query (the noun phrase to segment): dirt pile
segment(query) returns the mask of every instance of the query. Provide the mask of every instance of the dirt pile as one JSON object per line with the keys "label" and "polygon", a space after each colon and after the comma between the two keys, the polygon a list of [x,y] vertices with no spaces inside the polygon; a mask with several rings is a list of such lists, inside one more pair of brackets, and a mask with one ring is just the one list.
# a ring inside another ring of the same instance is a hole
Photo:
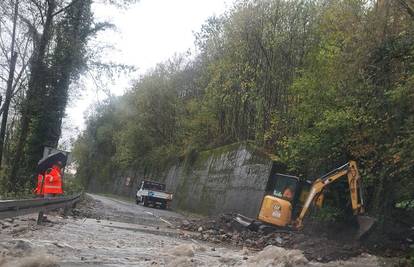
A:
{"label": "dirt pile", "polygon": [[172,255],[177,256],[181,256],[192,257],[194,256],[195,250],[194,246],[190,244],[183,244],[169,250],[168,252]]}
{"label": "dirt pile", "polygon": [[358,255],[363,251],[357,242],[353,242],[343,243],[343,240],[338,241],[330,239],[322,235],[316,235],[310,236],[304,232],[297,232],[285,230],[271,229],[253,231],[246,228],[237,223],[234,219],[234,214],[225,214],[213,219],[202,219],[186,221],[181,225],[181,229],[199,233],[194,236],[201,240],[216,243],[222,243],[222,242],[255,250],[261,250],[269,246],[283,247],[289,249],[297,249],[303,251],[307,260],[312,261],[327,262],[335,260],[347,259]]}
{"label": "dirt pile", "polygon": [[58,267],[60,266],[57,262],[55,258],[47,255],[33,255],[31,256],[23,257],[19,259],[7,260],[7,258],[0,260],[0,266],[3,267]]}
{"label": "dirt pile", "polygon": [[13,236],[17,236],[28,231],[34,231],[36,227],[36,219],[32,217],[28,216],[24,216],[24,217],[11,218],[7,218],[2,220],[0,220],[0,233],[3,234],[7,234]]}
{"label": "dirt pile", "polygon": [[48,255],[44,252],[33,249],[33,244],[26,240],[11,240],[0,242],[0,267],[58,267],[57,261],[55,258]]}
{"label": "dirt pile", "polygon": [[99,210],[103,210],[103,206],[101,202],[94,200],[88,196],[84,194],[81,201],[77,203],[76,207],[71,210],[71,214],[69,214],[75,218],[85,218],[102,219],[102,214],[98,214],[97,211]]}
{"label": "dirt pile", "polygon": [[308,266],[308,261],[303,255],[302,251],[296,250],[287,250],[280,247],[270,245],[270,246],[265,247],[262,251],[258,253],[247,261],[246,266],[250,267],[257,266],[266,266],[283,267],[298,266],[296,267],[304,266]]}

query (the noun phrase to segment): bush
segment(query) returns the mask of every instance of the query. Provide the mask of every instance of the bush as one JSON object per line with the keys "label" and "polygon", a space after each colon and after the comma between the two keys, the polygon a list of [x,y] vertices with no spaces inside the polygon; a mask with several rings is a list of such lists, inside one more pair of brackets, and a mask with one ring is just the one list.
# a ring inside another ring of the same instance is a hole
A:
{"label": "bush", "polygon": [[343,220],[344,214],[344,212],[338,208],[329,206],[323,206],[323,207],[319,209],[314,212],[312,212],[312,216],[315,220],[326,223],[330,223],[339,221]]}
{"label": "bush", "polygon": [[63,182],[63,191],[65,195],[72,195],[76,194],[81,193],[85,190],[84,189],[82,185],[80,180],[72,177],[67,177]]}

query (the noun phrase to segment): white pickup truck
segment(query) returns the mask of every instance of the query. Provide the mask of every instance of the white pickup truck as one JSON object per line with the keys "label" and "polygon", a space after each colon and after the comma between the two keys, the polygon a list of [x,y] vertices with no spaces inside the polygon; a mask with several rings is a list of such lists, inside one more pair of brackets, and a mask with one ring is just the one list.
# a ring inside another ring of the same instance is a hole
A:
{"label": "white pickup truck", "polygon": [[165,184],[153,181],[143,180],[136,194],[136,204],[142,203],[145,207],[151,204],[154,206],[158,205],[165,210],[169,204],[172,200],[173,194],[165,191]]}

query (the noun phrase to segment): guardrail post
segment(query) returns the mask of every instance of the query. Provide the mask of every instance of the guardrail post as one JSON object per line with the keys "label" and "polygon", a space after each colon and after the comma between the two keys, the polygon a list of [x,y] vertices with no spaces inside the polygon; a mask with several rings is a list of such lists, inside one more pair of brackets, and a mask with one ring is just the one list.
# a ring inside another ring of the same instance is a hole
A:
{"label": "guardrail post", "polygon": [[39,211],[38,215],[37,224],[37,225],[41,225],[43,221],[44,213],[43,211]]}
{"label": "guardrail post", "polygon": [[66,218],[67,217],[70,211],[70,209],[71,205],[67,205],[64,207],[63,216]]}

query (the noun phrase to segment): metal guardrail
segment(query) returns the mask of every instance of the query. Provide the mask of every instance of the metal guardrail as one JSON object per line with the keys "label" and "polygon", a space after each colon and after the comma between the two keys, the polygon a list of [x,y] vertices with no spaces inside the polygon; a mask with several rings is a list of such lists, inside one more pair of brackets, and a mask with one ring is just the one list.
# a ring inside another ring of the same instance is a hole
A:
{"label": "metal guardrail", "polygon": [[76,202],[80,201],[81,194],[76,195],[64,197],[44,198],[29,199],[15,200],[6,200],[0,201],[0,219],[14,217],[22,215],[29,214],[51,210],[61,208],[69,208],[73,206]]}

